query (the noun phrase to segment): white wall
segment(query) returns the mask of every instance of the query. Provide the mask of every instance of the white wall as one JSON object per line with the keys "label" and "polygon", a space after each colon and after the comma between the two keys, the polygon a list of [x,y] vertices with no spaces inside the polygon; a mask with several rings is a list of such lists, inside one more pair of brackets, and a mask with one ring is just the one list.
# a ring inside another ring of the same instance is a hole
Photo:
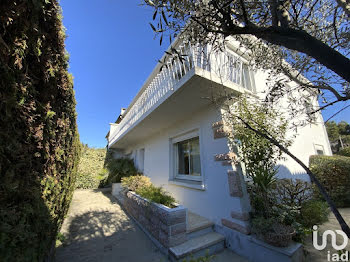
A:
{"label": "white wall", "polygon": [[[184,205],[190,210],[210,219],[216,223],[220,224],[221,218],[230,218],[230,211],[242,211],[243,208],[247,208],[247,199],[230,196],[227,178],[227,171],[230,167],[221,165],[223,163],[214,161],[214,155],[228,152],[227,142],[225,138],[219,139],[214,139],[213,135],[212,124],[221,119],[219,111],[213,107],[208,107],[190,115],[186,115],[181,122],[175,123],[169,128],[162,130],[152,137],[150,137],[137,145],[132,145],[125,149],[125,152],[132,152],[132,156],[136,157],[136,165],[140,167],[139,158],[139,150],[144,149],[144,174],[150,177],[152,182],[158,186],[162,186],[174,196],[179,203]],[[200,190],[172,184],[169,180],[171,171],[170,146],[171,138],[180,135],[198,128],[200,136],[200,146],[203,182],[205,190]],[[298,129],[298,134],[289,150],[308,165],[309,156],[316,154],[315,148],[315,144],[323,145],[325,154],[331,155],[328,139],[325,130],[322,118],[319,114],[317,124],[310,124]],[[302,168],[293,159],[287,158],[287,161],[281,161],[278,175],[281,177],[309,179]],[[258,93],[266,89],[266,73],[259,72],[256,76],[256,86]],[[289,135],[292,135],[294,131],[291,129]],[[171,121],[171,114],[168,120]],[[288,103],[283,106],[288,107]]]}
{"label": "white wall", "polygon": [[[189,116],[180,123],[175,123],[171,128],[164,130],[155,136],[132,148],[135,149],[145,148],[144,170],[144,174],[150,177],[152,182],[157,185],[161,185],[174,196],[179,203],[185,205],[190,210],[219,223],[220,219],[224,217],[229,217],[232,210],[240,210],[241,200],[230,196],[227,180],[227,170],[230,168],[222,166],[221,162],[214,162],[214,154],[224,153],[228,153],[228,147],[225,139],[214,139],[211,125],[220,119],[217,110],[213,108],[207,108],[207,109]],[[201,158],[202,166],[202,174],[204,181],[205,191],[171,184],[169,184],[170,154],[170,139],[176,136],[197,128],[199,129]]]}
{"label": "white wall", "polygon": [[[147,139],[140,144],[131,147],[125,151],[133,151],[133,155],[138,154],[138,150],[145,148],[144,159],[144,174],[150,177],[152,182],[158,186],[162,186],[174,196],[179,203],[185,205],[190,210],[208,218],[219,224],[222,218],[230,218],[230,211],[241,211],[246,204],[246,199],[242,199],[230,196],[227,179],[227,171],[230,167],[226,166],[222,166],[221,162],[214,161],[214,155],[228,152],[227,142],[225,138],[219,139],[214,139],[211,124],[221,119],[217,109],[211,107],[186,117],[182,122],[174,123],[172,127],[165,130],[160,131],[157,135]],[[204,191],[185,187],[169,183],[171,161],[170,156],[170,138],[180,135],[196,128],[199,128],[200,138],[200,142],[203,182],[205,187]],[[301,129],[299,135],[290,149],[294,154],[308,164],[309,155],[315,155],[314,143],[323,145],[327,154],[329,154],[326,137],[322,125],[312,125]],[[280,163],[281,165],[279,175],[281,177],[295,177],[308,179],[303,170],[293,160],[289,159]]]}

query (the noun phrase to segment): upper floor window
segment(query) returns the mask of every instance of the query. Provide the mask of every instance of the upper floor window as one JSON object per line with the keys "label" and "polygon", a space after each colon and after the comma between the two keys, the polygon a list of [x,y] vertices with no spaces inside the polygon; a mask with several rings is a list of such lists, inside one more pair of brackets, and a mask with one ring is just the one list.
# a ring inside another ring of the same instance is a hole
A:
{"label": "upper floor window", "polygon": [[324,155],[324,147],[321,145],[319,145],[315,144],[315,150],[317,155]]}
{"label": "upper floor window", "polygon": [[249,69],[248,65],[243,63],[242,68],[242,83],[243,87],[251,91],[251,92],[255,92],[255,84],[254,73],[253,71]]}

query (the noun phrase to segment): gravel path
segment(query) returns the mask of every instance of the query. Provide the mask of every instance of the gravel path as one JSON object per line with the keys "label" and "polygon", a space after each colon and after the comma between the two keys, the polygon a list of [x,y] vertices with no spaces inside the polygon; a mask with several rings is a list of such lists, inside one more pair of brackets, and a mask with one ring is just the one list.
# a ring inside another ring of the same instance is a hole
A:
{"label": "gravel path", "polygon": [[[61,232],[66,238],[62,245],[56,248],[56,262],[116,262],[164,262],[168,261],[167,257],[163,255],[139,227],[126,214],[111,194],[110,189],[97,189],[93,190],[75,190],[72,201],[67,217],[64,222],[62,227]],[[247,260],[239,256],[228,249],[215,255],[211,262],[247,262]]]}
{"label": "gravel path", "polygon": [[111,195],[109,190],[101,189],[103,190],[77,190],[75,191],[68,215],[62,227],[61,232],[66,238],[63,245],[56,249],[56,262],[67,262],[72,261],[77,262],[82,261],[86,262],[93,261],[101,261],[105,262],[114,261],[133,261],[148,262],[167,261],[166,257],[158,251],[156,247],[148,238],[125,213]]}

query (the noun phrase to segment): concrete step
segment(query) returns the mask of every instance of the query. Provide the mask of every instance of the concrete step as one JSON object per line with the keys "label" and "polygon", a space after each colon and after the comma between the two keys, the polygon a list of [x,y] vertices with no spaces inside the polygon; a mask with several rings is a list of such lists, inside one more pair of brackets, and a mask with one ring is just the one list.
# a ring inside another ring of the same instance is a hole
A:
{"label": "concrete step", "polygon": [[214,254],[223,250],[225,246],[225,236],[215,232],[211,232],[192,239],[190,239],[183,243],[177,246],[173,247],[169,249],[169,255],[170,261],[182,261],[184,258],[189,257],[197,258],[203,256],[207,254],[210,255]]}
{"label": "concrete step", "polygon": [[187,239],[190,239],[195,238],[208,233],[213,232],[213,228],[214,224],[213,222],[199,215],[192,212],[188,211],[187,218],[187,230],[186,235],[187,233]]}

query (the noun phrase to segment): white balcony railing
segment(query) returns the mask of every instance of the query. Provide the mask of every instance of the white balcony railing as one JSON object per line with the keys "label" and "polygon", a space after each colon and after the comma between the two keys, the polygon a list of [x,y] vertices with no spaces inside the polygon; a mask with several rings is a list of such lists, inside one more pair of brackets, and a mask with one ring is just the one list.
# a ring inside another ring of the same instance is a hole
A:
{"label": "white balcony railing", "polygon": [[209,52],[207,47],[202,47],[198,46],[192,47],[186,46],[181,46],[178,48],[184,56],[184,61],[175,60],[173,63],[167,61],[167,67],[163,67],[161,71],[157,73],[135,102],[129,107],[121,121],[110,136],[109,143],[111,145],[125,132],[148,111],[163,97],[169,92],[172,91],[181,78],[187,74],[193,67],[198,67],[211,73],[213,73],[223,81],[230,81],[242,87],[251,91],[254,91],[255,87],[253,75],[248,69],[247,65],[243,63],[239,56],[235,55],[229,51],[213,52]]}

